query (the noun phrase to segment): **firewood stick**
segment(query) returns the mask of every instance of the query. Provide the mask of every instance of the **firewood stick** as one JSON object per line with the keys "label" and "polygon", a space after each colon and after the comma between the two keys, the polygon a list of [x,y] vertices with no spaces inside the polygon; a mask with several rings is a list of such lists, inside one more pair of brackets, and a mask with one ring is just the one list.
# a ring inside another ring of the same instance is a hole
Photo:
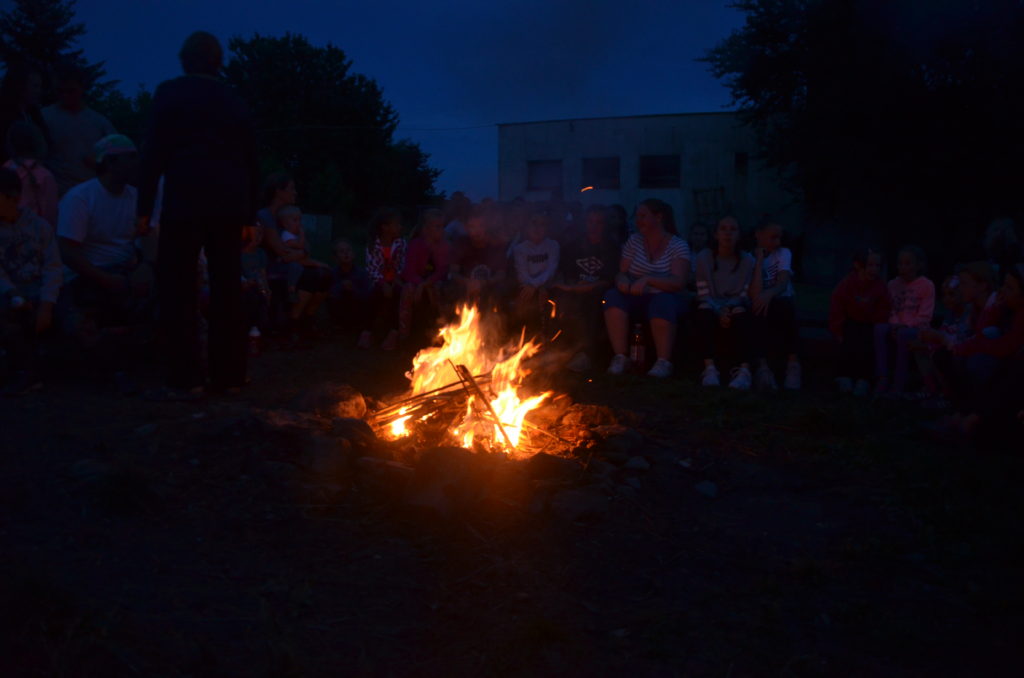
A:
{"label": "firewood stick", "polygon": [[491,405],[490,401],[484,394],[465,365],[453,365],[456,371],[466,384],[467,390],[476,395],[480,399],[501,433],[509,449],[515,449],[505,428]]}
{"label": "firewood stick", "polygon": [[[378,417],[407,405],[410,403],[425,399],[442,392],[457,387],[461,388],[463,385],[461,378],[460,381],[449,384],[430,391],[408,397],[382,408],[374,414]],[[477,381],[487,383],[490,379],[490,373],[476,377]]]}

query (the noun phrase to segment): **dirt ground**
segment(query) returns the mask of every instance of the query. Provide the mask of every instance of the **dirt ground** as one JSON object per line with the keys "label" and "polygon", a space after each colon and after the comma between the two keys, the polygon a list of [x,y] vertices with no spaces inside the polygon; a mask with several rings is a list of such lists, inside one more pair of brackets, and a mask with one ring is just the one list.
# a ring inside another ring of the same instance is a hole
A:
{"label": "dirt ground", "polygon": [[[240,396],[212,398],[198,404],[159,404],[123,397],[75,376],[52,380],[40,394],[0,403],[0,673],[5,676],[836,676],[1018,675],[1024,658],[1024,537],[1020,528],[1024,463],[1020,455],[980,456],[923,442],[920,413],[903,404],[856,402],[812,381],[801,394],[757,395],[698,388],[691,380],[560,376],[556,386],[579,401],[633,412],[648,469],[617,468],[585,490],[602,498],[602,510],[580,514],[512,502],[444,515],[410,510],[392,496],[356,482],[296,475],[290,449],[259,426],[260,411],[290,407],[298,394],[325,382],[346,382],[375,397],[401,389],[408,358],[346,349],[337,341],[323,341],[307,352],[269,352],[253,362],[254,385]],[[137,367],[142,385],[156,384],[155,360]]]}

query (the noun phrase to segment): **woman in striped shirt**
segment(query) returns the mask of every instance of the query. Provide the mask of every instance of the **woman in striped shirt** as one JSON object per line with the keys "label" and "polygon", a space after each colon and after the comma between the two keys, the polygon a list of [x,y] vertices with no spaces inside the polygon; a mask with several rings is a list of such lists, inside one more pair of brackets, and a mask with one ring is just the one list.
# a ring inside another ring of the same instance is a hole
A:
{"label": "woman in striped shirt", "polygon": [[642,316],[649,320],[657,358],[647,375],[666,378],[672,371],[671,357],[678,318],[684,311],[683,291],[689,270],[690,252],[687,243],[677,235],[671,206],[660,200],[647,198],[637,209],[635,217],[637,232],[629,237],[623,248],[620,263],[620,273],[616,276],[615,285],[604,297],[606,327],[615,354],[607,372],[620,375],[628,368],[631,359],[627,356],[630,317]]}

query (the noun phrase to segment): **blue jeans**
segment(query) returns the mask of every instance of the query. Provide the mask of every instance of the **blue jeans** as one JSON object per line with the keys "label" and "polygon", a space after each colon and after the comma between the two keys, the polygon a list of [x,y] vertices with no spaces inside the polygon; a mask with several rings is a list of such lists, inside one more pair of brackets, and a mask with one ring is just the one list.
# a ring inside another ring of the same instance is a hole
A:
{"label": "blue jeans", "polygon": [[675,293],[663,292],[655,294],[626,295],[613,287],[605,293],[603,303],[605,308],[616,308],[626,311],[632,320],[645,316],[647,320],[656,319],[664,319],[676,325],[680,316],[684,314],[687,307],[684,295]]}

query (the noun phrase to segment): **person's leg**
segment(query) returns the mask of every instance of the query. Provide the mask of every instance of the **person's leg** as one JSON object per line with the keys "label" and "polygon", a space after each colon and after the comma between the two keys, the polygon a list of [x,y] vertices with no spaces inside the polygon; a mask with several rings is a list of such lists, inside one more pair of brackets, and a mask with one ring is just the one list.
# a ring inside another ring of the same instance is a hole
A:
{"label": "person's leg", "polygon": [[874,335],[875,375],[878,381],[878,390],[883,391],[887,388],[889,373],[889,345],[890,325],[887,323],[879,323],[874,326]]}
{"label": "person's leg", "polygon": [[652,294],[648,307],[648,315],[650,319],[650,326],[657,359],[671,362],[675,339],[677,321],[679,314],[679,303],[678,296],[668,293]]}
{"label": "person's leg", "polygon": [[710,309],[697,309],[694,315],[695,333],[695,344],[699,357],[703,360],[705,365],[713,364],[717,356],[715,348],[715,338],[719,323],[718,315]]}
{"label": "person's leg", "polygon": [[873,353],[874,337],[874,325],[848,320],[844,325],[843,340],[840,344],[839,356],[840,360],[837,371],[837,377],[848,377],[853,379],[870,381],[874,373],[874,357]]}
{"label": "person's leg", "polygon": [[909,375],[910,357],[910,345],[918,336],[917,328],[901,327],[896,334],[896,355],[894,371],[893,390],[897,393],[902,393],[906,388]]}
{"label": "person's leg", "polygon": [[399,306],[399,334],[402,339],[408,338],[411,332],[413,314],[413,309],[416,287],[412,284],[404,285],[401,291]]}
{"label": "person's leg", "polygon": [[[164,219],[159,232],[158,269],[158,294],[160,302],[160,324],[165,344],[166,384],[172,388],[191,389],[202,385],[198,307],[198,259],[203,239],[196,224]],[[240,273],[234,280],[240,286]],[[240,270],[240,255],[236,258]]]}
{"label": "person's leg", "polygon": [[209,373],[211,385],[216,389],[238,388],[245,384],[247,355],[246,344],[246,329],[241,312],[241,224],[214,223],[205,224],[206,240],[205,244],[210,278],[209,355]]}
{"label": "person's leg", "polygon": [[737,359],[741,367],[750,367],[759,351],[757,344],[757,338],[754,333],[754,326],[751,312],[741,312],[733,315],[729,331],[733,336],[737,354]]}
{"label": "person's leg", "polygon": [[604,316],[607,333],[615,355],[626,355],[628,351],[628,329],[629,319],[628,310],[629,306],[627,298],[618,289],[612,288],[607,291],[604,296]]}

